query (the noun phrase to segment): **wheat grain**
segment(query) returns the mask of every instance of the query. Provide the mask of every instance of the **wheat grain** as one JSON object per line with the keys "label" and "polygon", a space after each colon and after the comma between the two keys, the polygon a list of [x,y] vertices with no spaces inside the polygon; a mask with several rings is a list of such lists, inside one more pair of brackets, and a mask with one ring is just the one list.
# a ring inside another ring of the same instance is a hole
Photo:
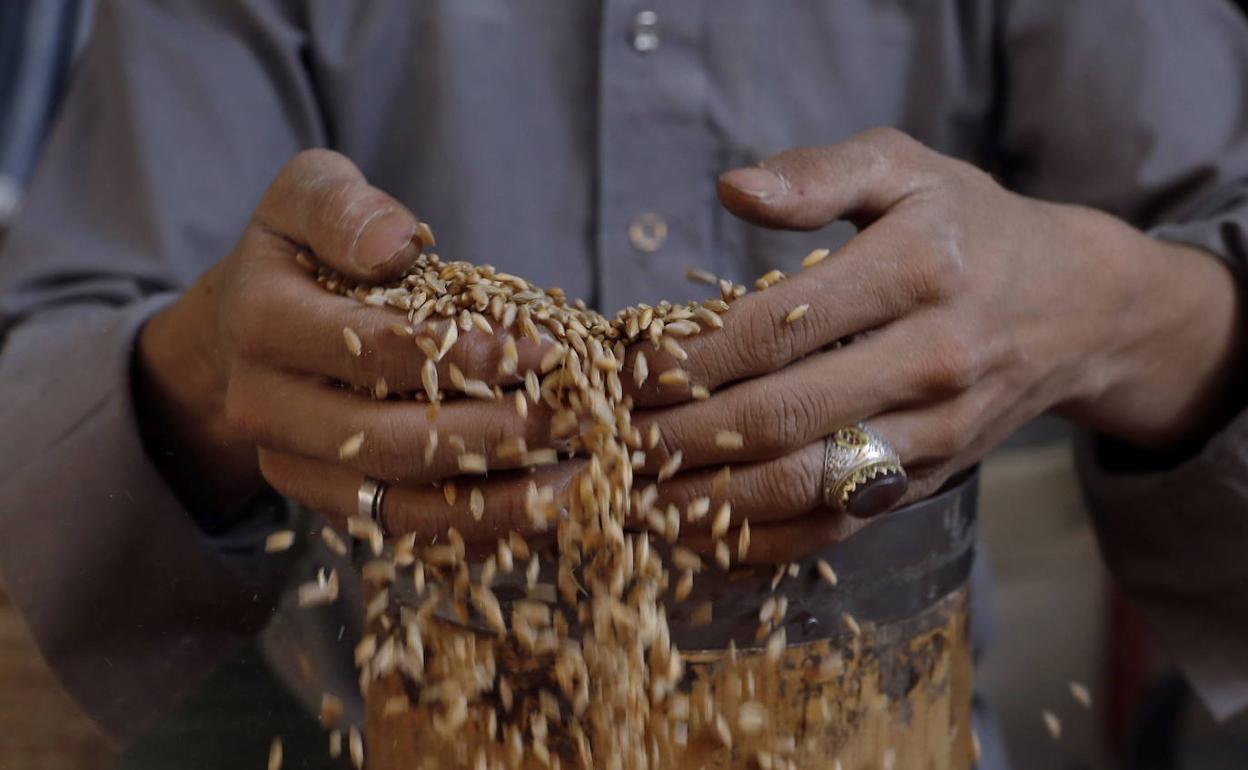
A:
{"label": "wheat grain", "polygon": [[1072,696],[1080,705],[1086,709],[1091,709],[1092,705],[1092,700],[1090,690],[1084,685],[1076,681],[1069,681],[1068,687]]}
{"label": "wheat grain", "polygon": [[658,472],[657,479],[661,482],[669,479],[677,473],[680,467],[683,458],[683,454],[681,450],[677,450],[663,463]]}
{"label": "wheat grain", "polygon": [[689,381],[687,372],[679,368],[675,368],[664,371],[659,375],[658,380],[659,384],[666,386],[675,386],[686,385]]}
{"label": "wheat grain", "polygon": [[817,248],[808,253],[803,259],[801,263],[802,268],[805,269],[812,267],[820,262],[830,254],[830,250],[826,248]]}
{"label": "wheat grain", "polygon": [[816,561],[817,569],[821,577],[831,586],[837,586],[839,581],[836,573],[828,562],[821,558]]}
{"label": "wheat grain", "polygon": [[1047,731],[1053,740],[1059,740],[1062,732],[1062,726],[1059,718],[1052,711],[1044,710],[1040,713]]}
{"label": "wheat grain", "polygon": [[361,431],[350,436],[342,442],[338,449],[338,456],[340,460],[348,460],[355,459],[360,454],[365,438],[365,432]]}
{"label": "wheat grain", "polygon": [[320,531],[320,537],[330,551],[340,556],[345,556],[347,553],[347,545],[337,533],[330,526],[325,526]]}
{"label": "wheat grain", "polygon": [[266,537],[265,542],[264,549],[266,553],[278,553],[286,551],[292,547],[295,537],[295,533],[291,530],[280,530],[271,533]]}
{"label": "wheat grain", "polygon": [[354,725],[349,728],[348,738],[349,750],[351,761],[356,770],[363,770],[364,764],[364,748],[361,734],[358,728]]}
{"label": "wheat grain", "polygon": [[283,759],[283,745],[280,737],[275,736],[271,741],[268,759],[267,770],[281,770]]}
{"label": "wheat grain", "polygon": [[436,246],[436,240],[432,230],[426,222],[422,221],[418,221],[416,227],[416,236],[421,242],[424,247],[432,247]]}
{"label": "wheat grain", "polygon": [[342,333],[345,345],[350,354],[355,357],[360,357],[362,354],[362,341],[358,334],[350,327],[344,327]]}
{"label": "wheat grain", "polygon": [[713,517],[710,531],[712,538],[718,540],[727,534],[731,521],[731,503],[725,500],[718,508],[714,517]]}
{"label": "wheat grain", "polygon": [[718,280],[716,276],[702,268],[691,267],[686,269],[686,277],[691,281],[698,283],[714,286]]}
{"label": "wheat grain", "polygon": [[639,389],[644,384],[648,377],[649,373],[648,362],[644,353],[639,351],[634,358],[633,367],[633,379],[635,384]]}
{"label": "wheat grain", "polygon": [[786,324],[792,324],[803,318],[808,312],[810,307],[809,304],[802,304],[795,307],[786,315],[784,320]]}
{"label": "wheat grain", "polygon": [[740,432],[728,430],[717,430],[714,437],[714,442],[716,447],[722,450],[738,450],[743,448],[744,444],[744,438]]}

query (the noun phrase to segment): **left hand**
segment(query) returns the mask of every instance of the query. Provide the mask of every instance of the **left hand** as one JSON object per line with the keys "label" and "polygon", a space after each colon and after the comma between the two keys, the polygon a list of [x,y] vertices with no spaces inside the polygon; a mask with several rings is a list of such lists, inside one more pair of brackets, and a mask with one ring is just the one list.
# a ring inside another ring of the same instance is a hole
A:
{"label": "left hand", "polygon": [[[1188,432],[1218,369],[1217,342],[1201,341],[1190,316],[1207,302],[1234,307],[1235,288],[1222,265],[1193,248],[1157,242],[1112,217],[1084,208],[1043,202],[1014,194],[968,163],[938,154],[893,129],[872,129],[835,146],[790,150],[751,168],[730,171],[719,179],[719,198],[733,214],[766,227],[809,231],[846,218],[860,228],[854,239],[818,264],[735,301],[723,318],[725,328],[681,340],[689,359],[680,363],[642,343],[652,373],[678,365],[713,394],[706,401],[689,401],[689,388],[659,386],[653,374],[636,398],[641,406],[665,406],[635,413],[642,430],[657,421],[663,440],[646,465],[650,473],[672,452],[682,451],[684,472],[660,486],[663,496],[682,500],[703,494],[715,469],[733,464],[734,528],[742,516],[752,521],[751,560],[780,561],[844,537],[857,528],[844,517],[819,509],[824,437],[842,426],[864,420],[893,445],[911,479],[904,503],[929,495],[954,473],[973,464],[1027,420],[1056,407],[1098,429],[1146,444],[1164,444]],[[1166,368],[1186,369],[1181,376],[1168,375],[1144,340],[1166,337]],[[720,449],[714,440],[718,430],[736,431],[746,438],[741,449]],[[786,315],[802,304],[810,307],[801,319],[786,324]],[[1175,297],[1184,285],[1195,293],[1195,303]],[[828,351],[829,344],[856,335],[854,343]]]}

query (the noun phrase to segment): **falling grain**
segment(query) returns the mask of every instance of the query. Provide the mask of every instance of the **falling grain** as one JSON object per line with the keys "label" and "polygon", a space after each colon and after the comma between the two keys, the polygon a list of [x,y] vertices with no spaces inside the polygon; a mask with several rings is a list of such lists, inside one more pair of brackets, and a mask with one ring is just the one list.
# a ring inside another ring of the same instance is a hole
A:
{"label": "falling grain", "polygon": [[457,463],[461,473],[484,474],[487,472],[487,461],[484,455],[477,453],[472,453],[466,452],[458,456]]}
{"label": "falling grain", "polygon": [[265,540],[264,549],[266,553],[278,553],[286,551],[290,549],[294,543],[295,535],[294,531],[290,530],[280,530],[269,534]]}
{"label": "falling grain", "polygon": [[340,460],[350,460],[355,458],[359,455],[365,439],[365,433],[361,431],[350,436],[341,443],[338,450],[338,456]]}
{"label": "falling grain", "polygon": [[348,550],[346,544],[338,534],[338,533],[328,526],[324,526],[320,531],[320,537],[330,551],[340,556],[345,556]]}
{"label": "falling grain", "polygon": [[677,473],[680,467],[683,457],[682,451],[678,450],[667,460],[663,463],[658,472],[657,479],[661,482],[669,479]]}
{"label": "falling grain", "polygon": [[474,487],[470,493],[469,510],[474,520],[480,521],[484,515],[485,507],[484,496],[480,488]]}
{"label": "falling grain", "polygon": [[748,520],[743,522],[739,531],[737,547],[737,558],[739,562],[744,562],[747,556],[750,544],[750,526]]}
{"label": "falling grain", "polygon": [[356,770],[363,770],[364,762],[364,749],[362,737],[358,727],[352,725],[349,730],[349,737],[348,742],[351,761]]}
{"label": "falling grain", "polygon": [[743,448],[744,444],[744,438],[742,434],[736,431],[726,430],[719,430],[715,432],[714,440],[715,446],[722,450],[738,450]]}
{"label": "falling grain", "polygon": [[281,770],[283,759],[283,750],[282,739],[279,737],[274,737],[271,743],[269,752],[267,770]]}
{"label": "falling grain", "polygon": [[717,283],[718,278],[713,274],[702,268],[691,267],[686,269],[686,278],[693,282],[713,286]]}
{"label": "falling grain", "polygon": [[1048,710],[1043,710],[1041,714],[1045,727],[1052,739],[1056,741],[1060,739],[1062,731],[1062,726],[1060,721],[1056,714]]}
{"label": "falling grain", "polygon": [[725,500],[718,509],[712,521],[710,533],[713,539],[719,540],[727,534],[731,521],[731,503]]}
{"label": "falling grain", "polygon": [[1086,686],[1079,682],[1075,681],[1070,681],[1068,685],[1071,695],[1080,705],[1086,709],[1092,708],[1092,699],[1090,691]]}
{"label": "falling grain", "polygon": [[765,727],[767,720],[767,711],[764,705],[756,701],[748,701],[741,704],[738,710],[738,718],[737,725],[739,730],[746,735],[755,735]]}
{"label": "falling grain", "polygon": [[337,725],[343,713],[343,703],[339,697],[327,692],[322,694],[322,698],[319,715],[319,722],[323,728],[328,729]]}
{"label": "falling grain", "polygon": [[678,579],[673,591],[673,595],[676,601],[680,602],[688,598],[693,588],[694,574],[693,570],[684,570]]}
{"label": "falling grain", "polygon": [[816,561],[816,568],[823,580],[832,586],[837,586],[838,582],[838,576],[834,570],[828,562],[821,558]]}
{"label": "falling grain", "polygon": [[731,470],[730,466],[725,465],[716,473],[712,480],[712,495],[716,497],[722,498],[727,496],[731,477]]}
{"label": "falling grain", "polygon": [[860,624],[854,616],[847,612],[842,612],[842,620],[847,628],[854,637],[860,637],[862,632]]}

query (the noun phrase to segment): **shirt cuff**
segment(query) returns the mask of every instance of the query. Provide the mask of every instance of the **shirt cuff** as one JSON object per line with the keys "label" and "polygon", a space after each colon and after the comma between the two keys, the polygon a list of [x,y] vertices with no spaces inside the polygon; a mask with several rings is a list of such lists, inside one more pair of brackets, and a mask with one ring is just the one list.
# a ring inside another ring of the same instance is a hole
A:
{"label": "shirt cuff", "polygon": [[1215,717],[1223,720],[1248,707],[1248,409],[1213,437],[1199,453],[1169,468],[1132,472],[1116,464],[1112,471],[1098,454],[1095,439],[1085,436],[1078,449],[1079,466],[1105,559],[1126,592],[1140,607],[1164,647],[1171,654]]}
{"label": "shirt cuff", "polygon": [[174,298],[163,294],[121,309],[80,307],[46,313],[9,331],[0,361],[0,380],[6,393],[0,411],[0,498],[9,502],[0,513],[0,570],[46,659],[85,710],[120,740],[130,740],[147,730],[238,644],[256,633],[270,617],[277,587],[269,570],[245,566],[256,549],[241,547],[236,552],[202,535],[143,451],[131,398],[130,373],[135,336],[147,318]]}

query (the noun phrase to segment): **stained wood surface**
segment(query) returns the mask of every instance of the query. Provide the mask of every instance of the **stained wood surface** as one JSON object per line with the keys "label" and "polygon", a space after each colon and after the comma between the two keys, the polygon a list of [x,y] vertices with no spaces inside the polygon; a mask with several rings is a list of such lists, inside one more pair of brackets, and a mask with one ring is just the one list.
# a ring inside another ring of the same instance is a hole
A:
{"label": "stained wood surface", "polygon": [[62,687],[43,659],[20,613],[0,583],[0,768],[51,770],[91,770],[113,766],[115,748],[110,740],[78,707]]}

